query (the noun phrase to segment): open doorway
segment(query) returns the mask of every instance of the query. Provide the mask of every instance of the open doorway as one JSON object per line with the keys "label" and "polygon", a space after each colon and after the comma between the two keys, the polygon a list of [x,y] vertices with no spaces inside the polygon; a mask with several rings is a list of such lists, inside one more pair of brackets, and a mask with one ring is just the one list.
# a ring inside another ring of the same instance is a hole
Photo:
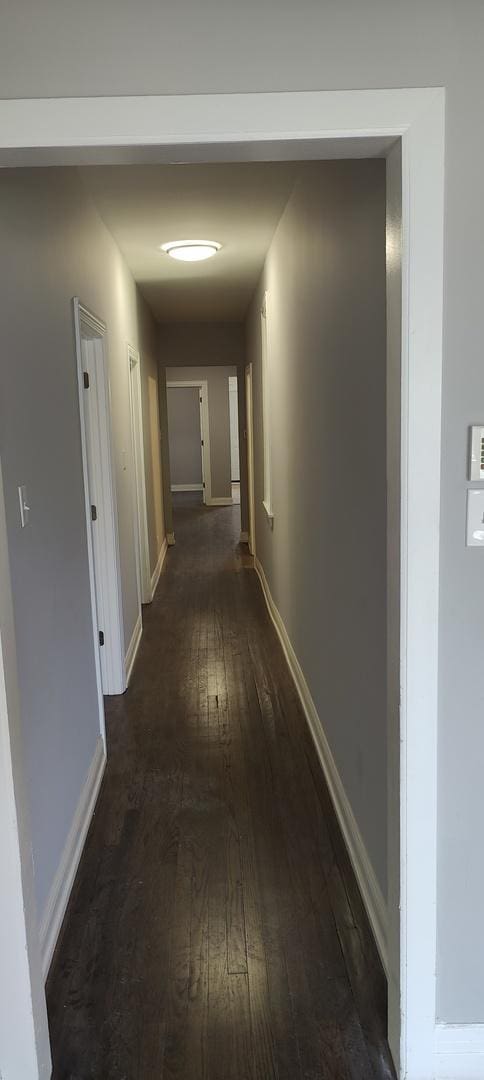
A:
{"label": "open doorway", "polygon": [[206,380],[197,381],[171,380],[167,382],[167,410],[171,481],[171,493],[199,492],[201,501],[205,504],[211,500],[211,475],[208,385]]}
{"label": "open doorway", "polygon": [[[180,507],[188,501],[194,506],[198,500],[209,508],[240,505],[240,473],[237,411],[239,407],[237,389],[231,391],[231,385],[237,382],[237,368],[233,366],[196,364],[196,342],[190,341],[190,354],[182,353],[177,335],[178,328],[162,325],[160,335],[163,355],[165,336],[169,332],[171,360],[177,359],[178,349],[183,359],[192,360],[190,364],[161,367],[161,378],[166,379],[168,443],[169,448],[170,489]],[[210,333],[212,324],[207,324],[206,331]],[[239,478],[233,487],[233,475]]]}
{"label": "open doorway", "polygon": [[[257,454],[257,449],[256,452]],[[278,525],[277,526],[278,528]]]}

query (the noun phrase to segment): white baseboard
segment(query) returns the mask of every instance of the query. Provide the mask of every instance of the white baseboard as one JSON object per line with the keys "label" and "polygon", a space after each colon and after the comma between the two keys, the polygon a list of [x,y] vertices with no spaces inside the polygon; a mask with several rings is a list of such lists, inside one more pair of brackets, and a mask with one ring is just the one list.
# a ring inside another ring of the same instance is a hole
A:
{"label": "white baseboard", "polygon": [[168,546],[174,546],[175,544],[175,536],[174,532],[170,532],[172,533],[167,533],[167,538],[166,536]]}
{"label": "white baseboard", "polygon": [[173,535],[173,544],[174,542],[174,534],[168,534],[164,539],[162,544],[160,550],[156,566],[151,577],[151,599],[153,599],[155,594],[166,555],[168,546],[170,543],[169,535]]}
{"label": "white baseboard", "polygon": [[206,506],[224,506],[233,505],[233,501],[232,497],[216,497],[207,499]]}
{"label": "white baseboard", "polygon": [[126,687],[128,686],[141,639],[143,629],[141,612],[140,612],[136,621],[132,636],[125,657],[125,675]]}
{"label": "white baseboard", "polygon": [[241,531],[240,536],[239,542],[242,543],[248,543],[249,541],[249,536],[248,532],[244,531]]}
{"label": "white baseboard", "polygon": [[171,484],[171,492],[188,492],[203,491],[203,484],[199,483],[200,484]]}
{"label": "white baseboard", "polygon": [[484,1080],[484,1024],[455,1025],[438,1023],[435,1030],[435,1080]]}
{"label": "white baseboard", "polygon": [[388,978],[388,918],[386,904],[367,852],[324,731],[304,675],[291,643],[281,616],[273,600],[261,563],[256,556],[254,564],[261,583],[268,610],[277,632],[305,715],[326,780],[338,820],[358,883],[385,971]]}
{"label": "white baseboard", "polygon": [[99,736],[91,764],[85,781],[57,871],[47,901],[39,929],[43,977],[46,979],[76,874],[88,830],[93,814],[106,762],[105,747]]}

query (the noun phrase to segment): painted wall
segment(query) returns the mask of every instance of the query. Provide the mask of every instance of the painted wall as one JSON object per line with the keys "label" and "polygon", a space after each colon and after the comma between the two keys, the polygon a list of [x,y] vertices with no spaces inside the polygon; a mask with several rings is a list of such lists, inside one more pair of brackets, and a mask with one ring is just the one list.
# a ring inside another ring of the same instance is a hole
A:
{"label": "painted wall", "polygon": [[[206,380],[208,384],[208,399],[210,439],[211,498],[231,498],[231,492],[229,389],[228,378],[235,373],[235,368],[209,367],[177,367],[176,368],[166,367],[166,383],[174,380],[183,381],[191,381],[195,379]],[[170,437],[170,464],[172,468],[172,442]],[[168,426],[171,417],[168,413]]]}
{"label": "painted wall", "polygon": [[[248,356],[254,366],[254,433],[257,554],[306,678],[383,895],[387,888],[386,665],[386,455],[385,162],[327,162],[309,168],[290,198],[277,229],[248,318]],[[267,289],[267,329],[273,523],[272,530],[263,507],[263,465],[260,327],[260,309]]]}
{"label": "painted wall", "polygon": [[239,448],[238,393],[237,376],[229,377],[229,398],[230,420],[231,456],[231,473],[232,481],[236,482],[240,482],[240,459]]}
{"label": "painted wall", "polygon": [[201,429],[200,422],[200,396],[198,387],[188,387],[184,388],[167,386],[168,429],[170,452],[171,486],[186,485],[202,485]]}
{"label": "painted wall", "polygon": [[[141,351],[144,405],[149,377],[156,380],[155,338],[148,314],[117,248],[86,195],[75,170],[42,169],[22,172],[3,170],[0,176],[1,285],[3,358],[0,370],[0,448],[3,465],[18,652],[19,679],[27,780],[31,804],[36,894],[39,911],[42,915],[98,738],[98,723],[83,494],[76,366],[73,331],[72,297],[76,295],[107,323],[115,467],[118,507],[125,643],[129,643],[136,618],[136,582],[131,487],[132,479],[127,342]],[[31,513],[28,528],[20,529],[17,484],[27,484]],[[147,452],[151,563],[158,541],[153,536],[154,503],[153,480]]]}
{"label": "painted wall", "polygon": [[149,441],[149,452],[148,465],[145,464],[145,470],[151,469],[152,486],[151,499],[147,494],[148,512],[148,521],[150,556],[150,567],[152,575],[158,562],[162,546],[167,533],[164,506],[162,464],[160,459],[161,443],[161,427],[158,388],[159,388],[157,364],[154,370],[147,377],[148,403],[148,412],[144,413],[145,435]]}
{"label": "painted wall", "polygon": [[245,350],[243,325],[238,323],[164,323],[159,325],[158,332],[160,359],[167,367],[208,366],[228,365],[243,366],[245,362]]}
{"label": "painted wall", "polygon": [[[163,482],[161,463],[161,432],[158,387],[158,343],[157,326],[148,307],[139,290],[136,287],[136,308],[137,330],[140,353],[145,472],[150,568],[152,574],[155,569],[166,532],[164,515]],[[130,280],[130,291],[133,284]]]}
{"label": "painted wall", "polygon": [[[422,86],[446,86],[445,306],[444,345],[440,639],[438,956],[438,1015],[442,1020],[484,1022],[482,975],[484,967],[484,935],[476,935],[484,889],[484,860],[474,855],[481,850],[481,825],[484,815],[484,788],[482,784],[484,687],[482,678],[484,579],[481,551],[464,547],[464,529],[467,426],[484,417],[484,374],[481,321],[484,274],[480,214],[484,168],[484,144],[479,135],[482,126],[484,10],[481,0],[409,0],[401,4],[380,0],[302,1],[297,7],[286,0],[240,5],[180,0],[176,6],[140,0],[135,11],[131,4],[105,0],[102,6],[43,5],[27,0],[3,12],[0,46],[0,95],[7,97],[142,94],[176,94]],[[218,58],[216,64],[206,64],[207,51]]]}

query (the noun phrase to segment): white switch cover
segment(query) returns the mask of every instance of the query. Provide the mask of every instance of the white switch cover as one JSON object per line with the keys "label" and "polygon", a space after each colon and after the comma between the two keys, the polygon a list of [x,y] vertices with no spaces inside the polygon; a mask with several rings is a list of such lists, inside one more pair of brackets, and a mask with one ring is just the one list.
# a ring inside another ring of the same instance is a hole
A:
{"label": "white switch cover", "polygon": [[467,546],[484,546],[484,488],[482,489],[468,489],[467,494]]}
{"label": "white switch cover", "polygon": [[23,528],[27,525],[29,521],[30,507],[28,503],[27,489],[25,485],[20,485],[18,488],[20,510],[21,526]]}
{"label": "white switch cover", "polygon": [[472,426],[470,430],[470,443],[469,480],[484,480],[484,426]]}

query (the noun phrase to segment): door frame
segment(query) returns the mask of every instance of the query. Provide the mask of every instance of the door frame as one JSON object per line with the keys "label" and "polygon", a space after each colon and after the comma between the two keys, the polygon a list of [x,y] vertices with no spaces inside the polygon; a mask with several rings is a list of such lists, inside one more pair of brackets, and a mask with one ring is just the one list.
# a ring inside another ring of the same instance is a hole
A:
{"label": "door frame", "polygon": [[130,412],[133,464],[133,505],[137,577],[139,588],[139,614],[141,614],[141,605],[150,603],[152,598],[148,529],[144,445],[144,433],[142,403],[141,364],[140,353],[128,344],[127,354],[128,366]]}
{"label": "door frame", "polygon": [[[106,342],[106,324],[84,306],[76,296],[73,301],[78,384],[80,428],[87,542],[93,634],[101,734],[106,747],[103,695],[122,694],[126,688],[122,595],[120,573],[119,538],[116,489],[112,451],[110,392]],[[84,345],[85,340],[92,342],[96,350],[95,361],[100,373],[97,383],[96,410],[99,423],[100,453],[95,452],[91,460],[96,475],[98,516],[96,522],[92,522],[91,509],[93,502],[90,491],[88,445],[88,431],[86,421],[85,395],[94,389],[84,385]],[[93,525],[97,530],[99,538],[96,555],[93,538]],[[99,633],[102,629],[104,635],[103,656],[99,643]]]}
{"label": "door frame", "polygon": [[[211,489],[210,433],[209,426],[208,381],[202,380],[167,380],[166,385],[167,390],[171,388],[198,388],[200,399],[200,428],[202,475],[202,486],[203,503],[209,506],[212,504]],[[170,491],[172,490],[170,483]]]}
{"label": "door frame", "polygon": [[245,366],[245,403],[246,425],[247,477],[248,512],[248,545],[250,554],[255,557],[256,553],[255,497],[254,454],[253,419],[253,365],[250,363]]}
{"label": "door frame", "polygon": [[399,854],[391,868],[390,894],[398,898],[398,932],[389,942],[389,1022],[392,1050],[400,1075],[410,1080],[434,1075],[436,1062],[437,760],[441,431],[445,95],[443,87],[388,89],[45,99],[8,99],[0,102],[0,165],[94,164],[99,161],[132,162],[136,151],[140,159],[159,162],[360,157],[386,154],[395,141],[402,140],[402,290],[400,414],[401,421],[399,622],[394,629],[399,641],[400,695],[397,724],[389,733],[389,787],[399,792],[398,815],[390,821],[390,843]]}

